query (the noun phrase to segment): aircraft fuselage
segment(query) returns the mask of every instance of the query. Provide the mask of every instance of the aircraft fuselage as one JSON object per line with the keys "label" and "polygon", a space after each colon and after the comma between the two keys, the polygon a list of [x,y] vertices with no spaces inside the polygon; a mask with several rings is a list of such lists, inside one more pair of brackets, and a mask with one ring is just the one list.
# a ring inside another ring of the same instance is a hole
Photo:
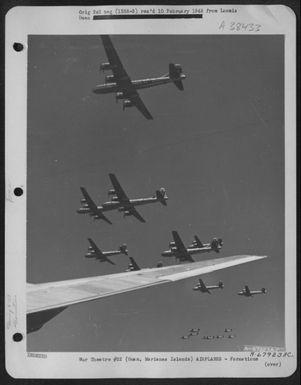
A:
{"label": "aircraft fuselage", "polygon": [[238,292],[237,294],[240,295],[248,297],[250,297],[257,294],[264,294],[266,293],[261,290],[257,290],[259,291],[252,291],[249,293],[248,293],[245,291]]}
{"label": "aircraft fuselage", "polygon": [[111,251],[103,251],[101,256],[99,253],[91,251],[86,254],[86,258],[91,258],[102,259],[102,255],[105,256],[110,256],[122,254],[123,253],[119,250],[113,250]]}
{"label": "aircraft fuselage", "polygon": [[[102,204],[102,211],[106,211],[113,210],[121,208],[126,208],[127,206],[127,204],[119,201],[109,201]],[[130,199],[129,202],[130,202],[129,209],[130,207],[131,206],[138,206],[153,203],[157,202],[159,200],[155,197],[150,197],[152,198],[146,198]]]}
{"label": "aircraft fuselage", "polygon": [[[86,207],[82,207],[78,209],[77,208],[77,213],[82,214],[89,214],[91,212],[90,208]],[[98,206],[97,209],[100,213],[101,212],[103,211],[102,206]]]}
{"label": "aircraft fuselage", "polygon": [[[192,255],[202,253],[208,252],[212,251],[211,247],[206,247],[198,248],[194,247],[196,248],[187,248],[187,250],[188,254]],[[179,257],[182,255],[179,251],[170,249],[165,251],[160,254],[165,257]]]}
{"label": "aircraft fuselage", "polygon": [[199,285],[195,286],[193,289],[194,291],[198,291],[205,292],[203,293],[210,291],[208,290],[217,289],[222,288],[218,285],[206,286],[206,289],[202,289]]}
{"label": "aircraft fuselage", "polygon": [[[161,76],[161,77],[136,80],[132,80],[131,82],[135,89],[139,89],[148,88],[173,82],[173,80],[168,76]],[[93,92],[97,94],[103,94],[123,91],[125,90],[120,87],[114,82],[110,82],[112,83],[108,83],[97,85],[93,90]],[[187,77],[183,74],[182,74],[178,77],[181,79],[185,79]]]}

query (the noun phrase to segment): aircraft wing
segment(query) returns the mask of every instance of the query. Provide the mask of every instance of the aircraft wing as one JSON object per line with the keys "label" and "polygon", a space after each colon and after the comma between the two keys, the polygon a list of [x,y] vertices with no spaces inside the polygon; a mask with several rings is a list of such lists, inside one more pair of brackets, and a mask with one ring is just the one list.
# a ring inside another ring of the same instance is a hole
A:
{"label": "aircraft wing", "polygon": [[249,288],[246,284],[245,289],[245,291],[247,295],[250,295],[251,293]]}
{"label": "aircraft wing", "polygon": [[145,117],[145,118],[150,120],[154,118],[147,109],[139,95],[136,89],[133,85],[130,78],[125,70],[119,57],[115,49],[109,36],[107,35],[102,35],[101,37],[109,62],[112,67],[112,71],[116,82],[119,88],[124,94],[125,97],[130,100]]}
{"label": "aircraft wing", "polygon": [[112,224],[112,223],[97,207],[97,206],[92,199],[84,187],[80,187],[82,193],[86,201],[90,211],[90,215],[92,214],[93,217],[100,218],[107,222],[107,223]]}
{"label": "aircraft wing", "polygon": [[98,210],[96,205],[84,187],[80,187],[82,193],[86,201],[90,211],[93,215],[96,215]]}
{"label": "aircraft wing", "polygon": [[101,37],[106,54],[110,64],[112,67],[112,71],[115,78],[115,80],[118,86],[123,89],[124,88],[126,89],[131,82],[131,80],[124,68],[120,59],[115,49],[109,36],[107,35],[102,35]]}
{"label": "aircraft wing", "polygon": [[197,235],[194,236],[197,246],[197,247],[201,248],[205,246],[203,244]]}
{"label": "aircraft wing", "polygon": [[139,270],[141,270],[137,263],[136,262],[133,257],[129,257],[130,260],[132,265],[134,268],[134,269],[138,271]]}
{"label": "aircraft wing", "polygon": [[129,199],[125,192],[118,181],[115,175],[111,173],[110,172],[109,176],[114,189],[116,194],[119,201],[123,206],[125,208],[129,211],[131,215],[135,216],[140,222],[145,222],[144,218],[140,215],[133,205],[131,204]]}
{"label": "aircraft wing", "polygon": [[129,211],[131,215],[135,216],[139,221],[145,223],[145,220],[144,219],[139,213],[134,206],[130,206],[132,207],[128,208],[128,212]]}
{"label": "aircraft wing", "polygon": [[99,256],[103,257],[103,253],[102,252],[91,238],[88,238],[88,240],[90,244],[93,249]]}
{"label": "aircraft wing", "polygon": [[172,231],[173,238],[178,252],[182,255],[183,255],[184,258],[180,258],[183,259],[191,261],[189,262],[194,262],[193,258],[191,256],[187,251],[187,249],[183,243],[177,231]]}
{"label": "aircraft wing", "polygon": [[152,115],[150,113],[143,102],[136,89],[132,86],[131,85],[132,89],[126,93],[128,99],[130,99],[134,104],[139,111],[143,114],[146,119],[151,120],[153,119]]}
{"label": "aircraft wing", "polygon": [[141,289],[161,284],[169,283],[226,268],[241,264],[258,260],[266,257],[260,256],[241,255],[222,258],[211,259],[193,263],[173,265],[164,267],[143,269],[136,271],[128,272],[63,281],[38,284],[31,284],[27,286],[27,318],[28,332],[34,331],[39,329],[48,321],[68,306],[134,290]]}
{"label": "aircraft wing", "polygon": [[199,279],[199,282],[201,289],[206,290],[207,290],[207,288],[202,279]]}
{"label": "aircraft wing", "polygon": [[121,204],[128,204],[130,203],[129,199],[114,174],[110,173],[109,176],[114,189],[117,197]]}

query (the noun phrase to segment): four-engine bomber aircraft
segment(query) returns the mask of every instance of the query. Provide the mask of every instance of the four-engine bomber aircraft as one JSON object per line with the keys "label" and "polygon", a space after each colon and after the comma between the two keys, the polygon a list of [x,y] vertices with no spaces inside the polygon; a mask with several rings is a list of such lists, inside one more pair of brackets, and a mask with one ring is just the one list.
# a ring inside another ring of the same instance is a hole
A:
{"label": "four-engine bomber aircraft", "polygon": [[91,238],[88,238],[90,245],[88,248],[88,253],[84,255],[87,258],[94,258],[100,261],[101,262],[108,262],[113,265],[115,265],[116,264],[107,257],[110,256],[122,254],[128,255],[128,251],[127,246],[126,244],[120,245],[119,250],[107,251],[101,251],[95,243]]}
{"label": "four-engine bomber aircraft", "polygon": [[123,109],[134,106],[143,114],[145,118],[149,120],[154,118],[152,116],[144,104],[137,91],[139,89],[147,88],[168,83],[173,82],[179,90],[184,90],[182,82],[186,77],[182,72],[182,67],[178,64],[169,64],[169,73],[165,75],[155,78],[151,78],[139,80],[131,80],[124,68],[108,34],[101,37],[109,62],[103,63],[99,66],[102,71],[111,70],[113,74],[105,76],[105,84],[98,85],[94,88],[93,92],[97,94],[115,93],[117,102],[121,98],[123,101]]}
{"label": "four-engine bomber aircraft", "polygon": [[153,197],[147,198],[129,199],[114,174],[109,174],[109,176],[113,186],[113,189],[108,190],[108,195],[111,196],[111,200],[103,203],[101,206],[97,206],[83,187],[80,187],[84,197],[81,201],[82,207],[77,210],[78,213],[83,214],[89,214],[96,219],[102,219],[109,223],[112,223],[104,216],[103,212],[107,211],[116,210],[124,213],[124,216],[133,216],[137,218],[140,222],[145,222],[144,218],[143,218],[134,207],[151,203],[159,202],[166,207],[168,197],[164,188],[158,189]]}
{"label": "four-engine bomber aircraft", "polygon": [[113,189],[108,190],[108,195],[111,196],[111,200],[102,204],[103,211],[118,210],[119,212],[123,212],[124,216],[133,216],[137,218],[141,222],[146,222],[134,207],[151,203],[159,202],[166,207],[168,199],[165,188],[158,189],[153,197],[147,198],[129,199],[114,174],[109,174],[110,179],[113,186]]}
{"label": "four-engine bomber aircraft", "polygon": [[38,330],[47,322],[69,306],[113,295],[124,293],[130,291],[173,282],[184,279],[209,273],[214,271],[265,258],[262,256],[240,255],[214,259],[185,264],[181,264],[156,268],[144,268],[140,270],[120,273],[54,282],[27,285],[27,322],[28,332],[32,332]]}
{"label": "four-engine bomber aircraft", "polygon": [[192,289],[195,291],[199,291],[203,293],[206,293],[211,294],[210,290],[215,289],[223,289],[224,287],[223,281],[222,283],[221,281],[217,284],[219,285],[214,285],[206,286],[201,278],[200,280],[199,278],[199,283]]}
{"label": "four-engine bomber aircraft", "polygon": [[198,248],[202,249],[202,252],[208,252],[212,251],[219,252],[223,245],[223,240],[220,238],[212,238],[214,239],[210,242],[212,243],[202,243],[198,236],[196,235],[195,234],[194,239],[189,247],[190,248]]}
{"label": "four-engine bomber aircraft", "polygon": [[263,288],[260,290],[258,290],[250,291],[249,287],[246,285],[244,289],[236,294],[248,297],[252,297],[253,295],[262,294],[266,294],[267,292],[268,291],[264,288]]}
{"label": "four-engine bomber aircraft", "polygon": [[196,254],[212,251],[218,252],[221,248],[223,243],[221,239],[214,238],[211,244],[203,244],[196,235],[195,237],[195,241],[193,241],[193,244],[186,247],[182,241],[177,231],[172,231],[174,241],[169,243],[170,249],[166,251],[164,251],[161,255],[165,257],[174,257],[182,261],[186,261],[195,262],[191,256],[191,255]]}

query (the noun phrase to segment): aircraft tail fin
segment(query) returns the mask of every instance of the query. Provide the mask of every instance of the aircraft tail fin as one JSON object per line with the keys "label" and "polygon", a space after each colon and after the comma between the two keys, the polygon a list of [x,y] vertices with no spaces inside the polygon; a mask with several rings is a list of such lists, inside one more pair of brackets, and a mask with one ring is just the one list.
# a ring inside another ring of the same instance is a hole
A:
{"label": "aircraft tail fin", "polygon": [[182,69],[180,65],[178,64],[169,63],[169,76],[170,78],[178,89],[180,90],[184,90],[183,84],[182,81],[182,76],[183,78],[186,76],[182,75]]}
{"label": "aircraft tail fin", "polygon": [[167,201],[168,197],[167,198],[166,190],[164,188],[160,188],[160,190],[157,190],[156,193],[156,197],[158,201],[162,204],[166,206],[167,205]]}
{"label": "aircraft tail fin", "polygon": [[138,266],[138,265],[134,259],[135,258],[129,257],[130,259],[129,269],[132,271],[137,271],[142,269]]}
{"label": "aircraft tail fin", "polygon": [[264,288],[261,289],[261,290],[263,294],[266,294],[267,292],[268,291]]}
{"label": "aircraft tail fin", "polygon": [[128,245],[124,244],[119,247],[120,252],[126,255],[128,255],[128,251],[127,246]]}
{"label": "aircraft tail fin", "polygon": [[218,240],[215,238],[214,237],[211,243],[211,246],[212,250],[213,250],[218,253],[220,248],[220,244]]}
{"label": "aircraft tail fin", "polygon": [[223,289],[224,287],[224,283],[221,281],[220,280],[218,285],[220,289]]}
{"label": "aircraft tail fin", "polygon": [[196,246],[201,248],[204,247],[203,243],[202,242],[198,236],[196,234],[194,237],[196,245],[198,245]]}

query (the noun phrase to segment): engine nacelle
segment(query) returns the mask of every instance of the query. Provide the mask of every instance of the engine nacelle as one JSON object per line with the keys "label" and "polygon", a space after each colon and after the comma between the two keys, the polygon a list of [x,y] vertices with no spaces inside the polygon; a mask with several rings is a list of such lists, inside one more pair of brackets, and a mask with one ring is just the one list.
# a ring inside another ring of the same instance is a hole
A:
{"label": "engine nacelle", "polygon": [[108,70],[112,70],[112,67],[110,63],[108,62],[104,62],[106,63],[101,63],[100,66],[100,70],[103,71]]}
{"label": "engine nacelle", "polygon": [[116,193],[117,192],[113,189],[109,189],[111,190],[108,190],[108,195],[115,195]]}
{"label": "engine nacelle", "polygon": [[86,200],[87,199],[82,198],[81,200],[80,198],[80,203],[83,204],[87,203]]}
{"label": "engine nacelle", "polygon": [[182,68],[180,64],[176,64],[174,65],[176,69],[179,73],[182,73]]}
{"label": "engine nacelle", "polygon": [[115,81],[115,79],[114,75],[108,75],[106,76],[105,77],[105,83],[110,83]]}
{"label": "engine nacelle", "polygon": [[124,210],[124,216],[131,216],[131,213],[130,212],[126,210],[125,212]]}
{"label": "engine nacelle", "polygon": [[122,92],[117,92],[116,95],[116,100],[124,99],[124,93]]}
{"label": "engine nacelle", "polygon": [[175,242],[173,241],[172,240],[169,244],[170,247],[174,247],[175,246]]}
{"label": "engine nacelle", "polygon": [[123,207],[119,207],[118,210],[119,212],[123,212],[127,211],[127,209]]}
{"label": "engine nacelle", "polygon": [[131,100],[127,99],[126,98],[123,102],[123,110],[126,108],[134,106],[133,102]]}
{"label": "engine nacelle", "polygon": [[177,247],[171,247],[171,251],[176,252],[177,251]]}
{"label": "engine nacelle", "polygon": [[112,196],[111,199],[111,201],[119,201],[118,197],[116,196]]}
{"label": "engine nacelle", "polygon": [[92,245],[91,247],[90,245],[88,248],[88,251],[92,251],[93,249]]}

